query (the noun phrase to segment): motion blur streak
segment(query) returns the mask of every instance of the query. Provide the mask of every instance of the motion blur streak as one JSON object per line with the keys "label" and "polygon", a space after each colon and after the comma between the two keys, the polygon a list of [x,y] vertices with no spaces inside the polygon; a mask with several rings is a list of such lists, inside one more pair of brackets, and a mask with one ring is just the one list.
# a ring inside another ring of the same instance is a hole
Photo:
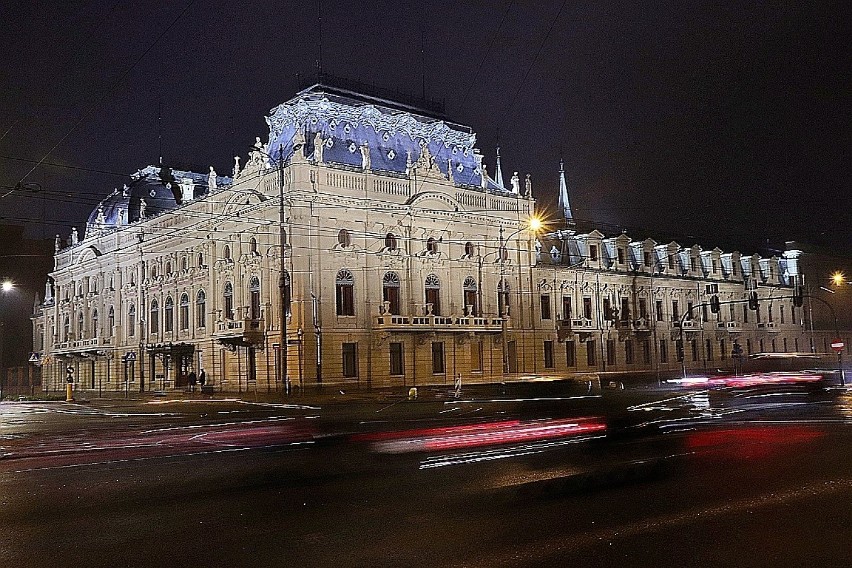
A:
{"label": "motion blur streak", "polygon": [[743,388],[760,386],[779,385],[810,384],[817,383],[824,379],[820,374],[788,372],[761,373],[738,376],[703,377],[691,377],[668,382],[678,383],[684,386],[704,388],[711,387],[722,387]]}
{"label": "motion blur streak", "polygon": [[470,452],[430,456],[421,462],[419,469],[423,470],[455,465],[492,461],[500,459],[513,458],[539,453],[571,444],[579,443],[603,437],[603,435],[592,435],[588,436],[574,436],[564,439],[505,447]]}
{"label": "motion blur streak", "polygon": [[543,420],[524,422],[515,420],[438,428],[367,434],[354,436],[352,440],[375,442],[373,447],[376,451],[384,453],[399,453],[425,451],[440,451],[483,446],[531,442],[605,431],[606,425],[601,419],[585,417],[577,419]]}
{"label": "motion blur streak", "polygon": [[811,426],[792,425],[788,426],[751,426],[694,432],[687,437],[685,444],[687,449],[701,453],[711,452],[717,455],[737,459],[765,458],[795,449],[802,445],[822,437],[824,434]]}

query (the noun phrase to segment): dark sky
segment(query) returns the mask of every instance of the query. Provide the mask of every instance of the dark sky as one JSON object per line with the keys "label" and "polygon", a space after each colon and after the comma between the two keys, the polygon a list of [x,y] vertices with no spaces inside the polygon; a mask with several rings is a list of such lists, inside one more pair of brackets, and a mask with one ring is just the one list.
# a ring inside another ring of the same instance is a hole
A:
{"label": "dark sky", "polygon": [[850,96],[849,2],[509,2],[505,0],[470,2],[323,2],[297,2],[175,2],[6,2],[0,9],[4,61],[0,73],[0,196],[26,176],[30,190],[0,198],[0,222],[26,222],[32,236],[68,235],[72,223],[81,227],[93,206],[135,170],[157,162],[161,149],[165,164],[229,173],[236,153],[244,157],[257,134],[266,139],[265,113],[298,92],[299,77],[314,73],[319,57],[325,72],[419,95],[425,78],[426,96],[445,100],[448,118],[474,128],[491,173],[499,133],[504,172],[532,173],[534,191],[544,207],[554,203],[560,157],[564,158],[575,215],[614,231],[625,227],[633,238],[677,238],[682,244],[752,251],[766,241],[798,240],[852,249],[852,201],[849,182]]}

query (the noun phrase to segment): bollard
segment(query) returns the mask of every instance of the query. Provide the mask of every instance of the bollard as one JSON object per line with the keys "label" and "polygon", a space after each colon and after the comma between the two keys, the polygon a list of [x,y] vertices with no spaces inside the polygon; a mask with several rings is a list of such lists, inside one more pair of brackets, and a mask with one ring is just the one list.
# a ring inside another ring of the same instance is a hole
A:
{"label": "bollard", "polygon": [[417,388],[415,387],[411,387],[408,392],[408,399],[411,400],[415,400],[417,397]]}
{"label": "bollard", "polygon": [[72,391],[74,386],[70,383],[66,383],[66,402],[71,402],[74,400]]}

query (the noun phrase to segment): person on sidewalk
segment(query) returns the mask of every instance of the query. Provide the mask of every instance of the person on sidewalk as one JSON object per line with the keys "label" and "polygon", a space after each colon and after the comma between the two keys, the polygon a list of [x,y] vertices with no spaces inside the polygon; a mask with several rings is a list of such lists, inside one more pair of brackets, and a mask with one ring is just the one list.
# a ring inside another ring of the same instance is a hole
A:
{"label": "person on sidewalk", "polygon": [[200,372],[199,379],[199,383],[202,390],[206,383],[206,374],[204,369],[202,368]]}
{"label": "person on sidewalk", "polygon": [[191,392],[195,392],[196,385],[197,379],[196,375],[194,371],[191,371],[188,376],[188,380]]}

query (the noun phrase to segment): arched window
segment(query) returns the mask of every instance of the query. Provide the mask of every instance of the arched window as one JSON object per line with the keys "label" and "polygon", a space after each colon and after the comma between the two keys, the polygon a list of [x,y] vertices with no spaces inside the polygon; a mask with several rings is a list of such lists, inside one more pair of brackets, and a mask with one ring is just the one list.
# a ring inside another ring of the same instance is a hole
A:
{"label": "arched window", "polygon": [[136,316],[136,309],[134,304],[130,304],[128,308],[127,329],[127,334],[129,338],[135,336]]}
{"label": "arched window", "polygon": [[186,271],[188,270],[188,261],[186,256],[181,257],[181,271],[185,272]]}
{"label": "arched window", "polygon": [[398,275],[394,272],[386,272],[383,278],[383,301],[387,303],[387,309],[390,314],[395,315],[400,315],[400,280]]}
{"label": "arched window", "polygon": [[204,290],[199,290],[196,297],[196,327],[202,328],[206,327],[206,296]]}
{"label": "arched window", "polygon": [[108,328],[109,336],[112,337],[115,324],[115,314],[114,307],[110,306],[108,314]]}
{"label": "arched window", "polygon": [[427,239],[427,244],[426,249],[427,253],[432,254],[438,254],[438,242],[433,238],[431,237]]}
{"label": "arched window", "polygon": [[436,315],[441,315],[440,296],[440,282],[438,278],[435,274],[431,274],[426,277],[424,286],[425,290],[426,305],[431,304],[431,314]]}
{"label": "arched window", "polygon": [[157,270],[157,266],[153,263],[150,270],[150,278],[152,279],[156,279],[158,274]]}
{"label": "arched window", "polygon": [[69,341],[70,331],[70,319],[67,314],[64,319],[63,328],[63,342]]}
{"label": "arched window", "polygon": [[349,270],[343,269],[338,271],[336,278],[336,307],[338,316],[354,316],[354,278],[352,274]]}
{"label": "arched window", "polygon": [[159,306],[156,298],[150,302],[149,329],[152,334],[156,334],[159,333]]}
{"label": "arched window", "polygon": [[250,318],[254,320],[259,320],[261,316],[260,311],[260,283],[258,277],[251,277],[249,288],[250,296]]}
{"label": "arched window", "polygon": [[99,334],[99,317],[98,310],[94,309],[92,313],[91,320],[92,325],[91,330],[91,335],[93,338],[97,338]]}
{"label": "arched window", "polygon": [[385,239],[384,244],[386,249],[390,251],[395,251],[398,247],[397,240],[396,236],[392,233],[387,233]]}
{"label": "arched window", "polygon": [[465,252],[465,256],[469,257],[473,257],[475,251],[474,246],[472,242],[467,242],[466,241],[464,250]]}
{"label": "arched window", "polygon": [[258,252],[257,241],[255,238],[251,238],[250,241],[250,251],[251,253],[256,255]]}
{"label": "arched window", "polygon": [[223,249],[223,258],[226,259],[230,259],[231,257],[231,252],[230,247],[229,245],[225,245]]}
{"label": "arched window", "polygon": [[179,322],[180,330],[189,330],[189,299],[188,294],[184,293],[180,297],[179,312]]}
{"label": "arched window", "polygon": [[165,274],[167,275],[172,273],[172,265],[170,261],[166,263]]}
{"label": "arched window", "polygon": [[110,290],[114,290],[114,278],[115,277],[111,276],[109,278],[109,288]]}
{"label": "arched window", "polygon": [[510,288],[507,281],[503,280],[498,286],[497,292],[498,296],[498,312],[501,317],[509,315],[510,309]]}
{"label": "arched window", "polygon": [[77,332],[77,339],[83,339],[85,334],[84,333],[84,316],[82,312],[78,312],[76,334]]}
{"label": "arched window", "polygon": [[204,257],[203,253],[198,253],[197,258],[197,264],[199,268],[203,267],[204,265]]}
{"label": "arched window", "polygon": [[231,282],[226,282],[223,295],[224,301],[224,315],[225,319],[233,320],[234,316],[233,305],[233,288]]}
{"label": "arched window", "polygon": [[346,229],[341,229],[338,234],[338,244],[343,247],[351,247],[351,233]]}
{"label": "arched window", "polygon": [[281,282],[280,291],[282,295],[282,300],[285,312],[289,316],[291,313],[291,280],[288,272],[284,271],[281,277]]}
{"label": "arched window", "polygon": [[164,310],[164,332],[172,332],[174,325],[174,315],[173,311],[174,309],[173,300],[170,295],[165,299]]}
{"label": "arched window", "polygon": [[464,281],[463,286],[464,303],[466,311],[470,315],[477,316],[479,311],[478,306],[478,288],[476,280],[472,276],[468,276]]}

